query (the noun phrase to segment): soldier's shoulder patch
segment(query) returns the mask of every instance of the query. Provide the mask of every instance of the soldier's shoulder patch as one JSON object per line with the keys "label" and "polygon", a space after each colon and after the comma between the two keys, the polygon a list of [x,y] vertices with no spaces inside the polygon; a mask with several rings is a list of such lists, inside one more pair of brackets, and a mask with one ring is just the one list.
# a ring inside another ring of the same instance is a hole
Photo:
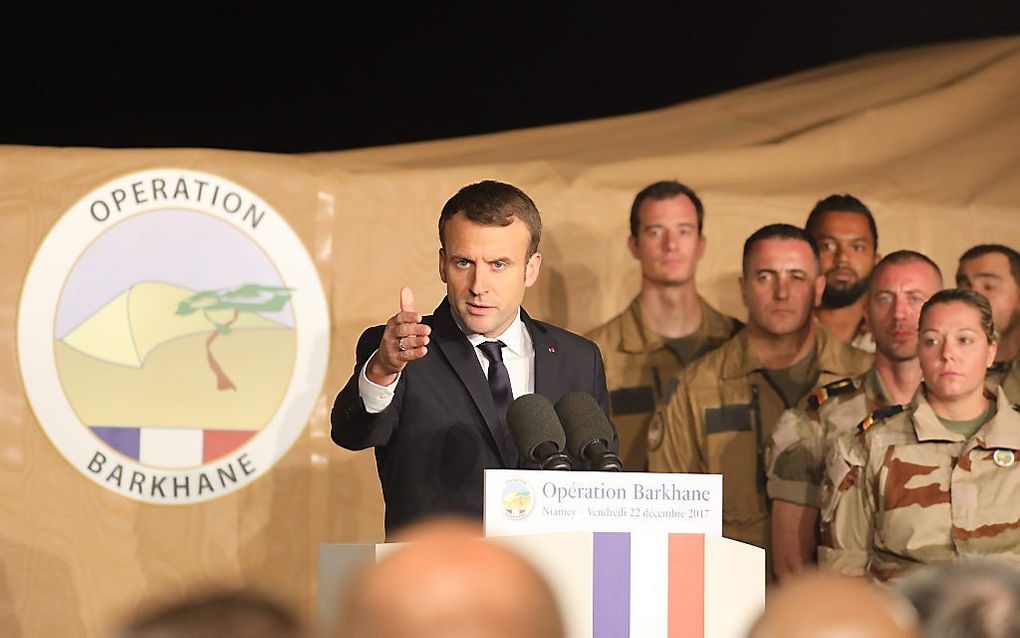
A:
{"label": "soldier's shoulder patch", "polygon": [[815,390],[809,397],[807,401],[807,407],[812,410],[818,411],[830,398],[847,394],[855,390],[856,386],[851,378],[844,378],[825,385]]}
{"label": "soldier's shoulder patch", "polygon": [[868,431],[872,426],[900,413],[904,411],[907,406],[898,404],[878,409],[874,411],[862,420],[858,427],[858,432],[862,433]]}

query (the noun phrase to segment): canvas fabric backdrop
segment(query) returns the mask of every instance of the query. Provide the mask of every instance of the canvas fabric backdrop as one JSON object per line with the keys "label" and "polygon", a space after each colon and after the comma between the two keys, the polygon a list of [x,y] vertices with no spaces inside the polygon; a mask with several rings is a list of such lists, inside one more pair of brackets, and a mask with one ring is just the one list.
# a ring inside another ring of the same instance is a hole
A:
{"label": "canvas fabric backdrop", "polygon": [[[1020,38],[1005,38],[893,52],[857,59],[724,94],[644,114],[437,142],[295,156],[193,149],[127,150],[0,147],[0,281],[6,301],[0,313],[0,345],[5,363],[0,380],[0,633],[6,636],[99,635],[143,604],[222,585],[248,585],[271,592],[296,607],[309,622],[314,617],[316,548],[322,542],[379,542],[382,538],[382,503],[371,452],[353,453],[337,448],[329,438],[329,410],[335,395],[352,371],[356,338],[365,327],[383,322],[397,310],[399,287],[411,286],[422,314],[429,314],[445,293],[437,271],[437,217],[443,203],[462,186],[486,178],[512,182],[533,197],[544,217],[542,274],[524,304],[534,317],[583,333],[624,309],[639,287],[638,267],[626,249],[629,207],[636,191],[659,179],[679,179],[696,189],[705,203],[708,246],[697,277],[701,293],[724,312],[744,318],[737,285],[743,239],[771,221],[801,225],[815,201],[831,193],[853,193],[872,207],[878,224],[882,254],[905,247],[922,251],[939,263],[951,285],[958,255],[972,244],[994,242],[1020,247]],[[244,489],[194,505],[151,505],[126,498],[88,480],[65,460],[35,419],[20,373],[16,339],[19,294],[32,260],[53,225],[83,195],[118,176],[157,167],[203,171],[238,183],[267,201],[290,225],[308,252],[322,282],[330,314],[328,369],[318,400],[297,440],[266,473]]]}

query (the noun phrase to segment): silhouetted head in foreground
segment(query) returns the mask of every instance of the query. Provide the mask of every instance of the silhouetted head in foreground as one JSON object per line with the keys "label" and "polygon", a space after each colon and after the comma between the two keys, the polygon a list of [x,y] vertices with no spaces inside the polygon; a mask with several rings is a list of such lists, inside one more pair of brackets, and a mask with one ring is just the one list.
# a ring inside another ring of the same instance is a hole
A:
{"label": "silhouetted head in foreground", "polygon": [[117,638],[298,638],[305,635],[302,625],[290,610],[267,598],[250,592],[238,591],[207,594],[185,600],[155,609],[136,618],[119,634]]}
{"label": "silhouetted head in foreground", "polygon": [[921,619],[922,635],[927,638],[1003,638],[1020,636],[1020,571],[1009,565],[987,562],[969,562],[922,569],[905,578],[897,585],[915,607]]}
{"label": "silhouetted head in foreground", "polygon": [[445,638],[563,638],[563,628],[554,596],[541,575],[528,563],[510,550],[478,537],[478,526],[449,520],[408,527],[398,539],[410,542],[363,572],[350,589],[342,610],[337,636],[365,638],[389,638],[441,636]]}
{"label": "silhouetted head in foreground", "polygon": [[893,593],[861,579],[821,573],[809,573],[794,580],[769,594],[765,611],[749,633],[749,638],[908,638],[916,635],[916,617],[908,604]]}

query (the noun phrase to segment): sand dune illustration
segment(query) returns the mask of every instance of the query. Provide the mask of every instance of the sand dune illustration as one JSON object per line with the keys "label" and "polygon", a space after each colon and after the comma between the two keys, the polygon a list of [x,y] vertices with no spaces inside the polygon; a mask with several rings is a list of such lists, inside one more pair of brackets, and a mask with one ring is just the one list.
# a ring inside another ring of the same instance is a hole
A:
{"label": "sand dune illustration", "polygon": [[158,282],[145,282],[133,286],[116,297],[80,324],[62,339],[63,343],[81,353],[109,363],[137,368],[141,367],[151,352],[166,342],[191,335],[209,334],[213,327],[210,319],[218,323],[230,323],[231,330],[281,328],[278,324],[253,313],[242,313],[234,317],[234,311],[227,309],[208,310],[208,318],[201,312],[183,315],[176,312],[182,301],[194,296],[196,292],[186,288]]}
{"label": "sand dune illustration", "polygon": [[215,343],[216,355],[237,385],[237,391],[218,391],[205,357],[206,335],[198,334],[170,340],[152,351],[143,367],[124,366],[100,360],[57,342],[55,349],[57,369],[65,395],[79,419],[85,424],[106,426],[257,430],[262,428],[277,410],[287,390],[294,367],[297,335],[291,330],[276,327],[235,332]]}

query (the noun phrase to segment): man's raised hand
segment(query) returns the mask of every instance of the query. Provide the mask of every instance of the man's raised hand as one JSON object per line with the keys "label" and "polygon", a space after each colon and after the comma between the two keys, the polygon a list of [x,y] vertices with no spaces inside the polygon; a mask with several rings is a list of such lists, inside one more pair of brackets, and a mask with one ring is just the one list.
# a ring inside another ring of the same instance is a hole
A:
{"label": "man's raised hand", "polygon": [[426,356],[431,328],[421,322],[422,318],[416,311],[413,295],[409,288],[405,287],[400,290],[400,311],[387,321],[378,351],[371,359],[366,370],[366,377],[375,384],[386,386],[391,385],[399,374],[409,362]]}

